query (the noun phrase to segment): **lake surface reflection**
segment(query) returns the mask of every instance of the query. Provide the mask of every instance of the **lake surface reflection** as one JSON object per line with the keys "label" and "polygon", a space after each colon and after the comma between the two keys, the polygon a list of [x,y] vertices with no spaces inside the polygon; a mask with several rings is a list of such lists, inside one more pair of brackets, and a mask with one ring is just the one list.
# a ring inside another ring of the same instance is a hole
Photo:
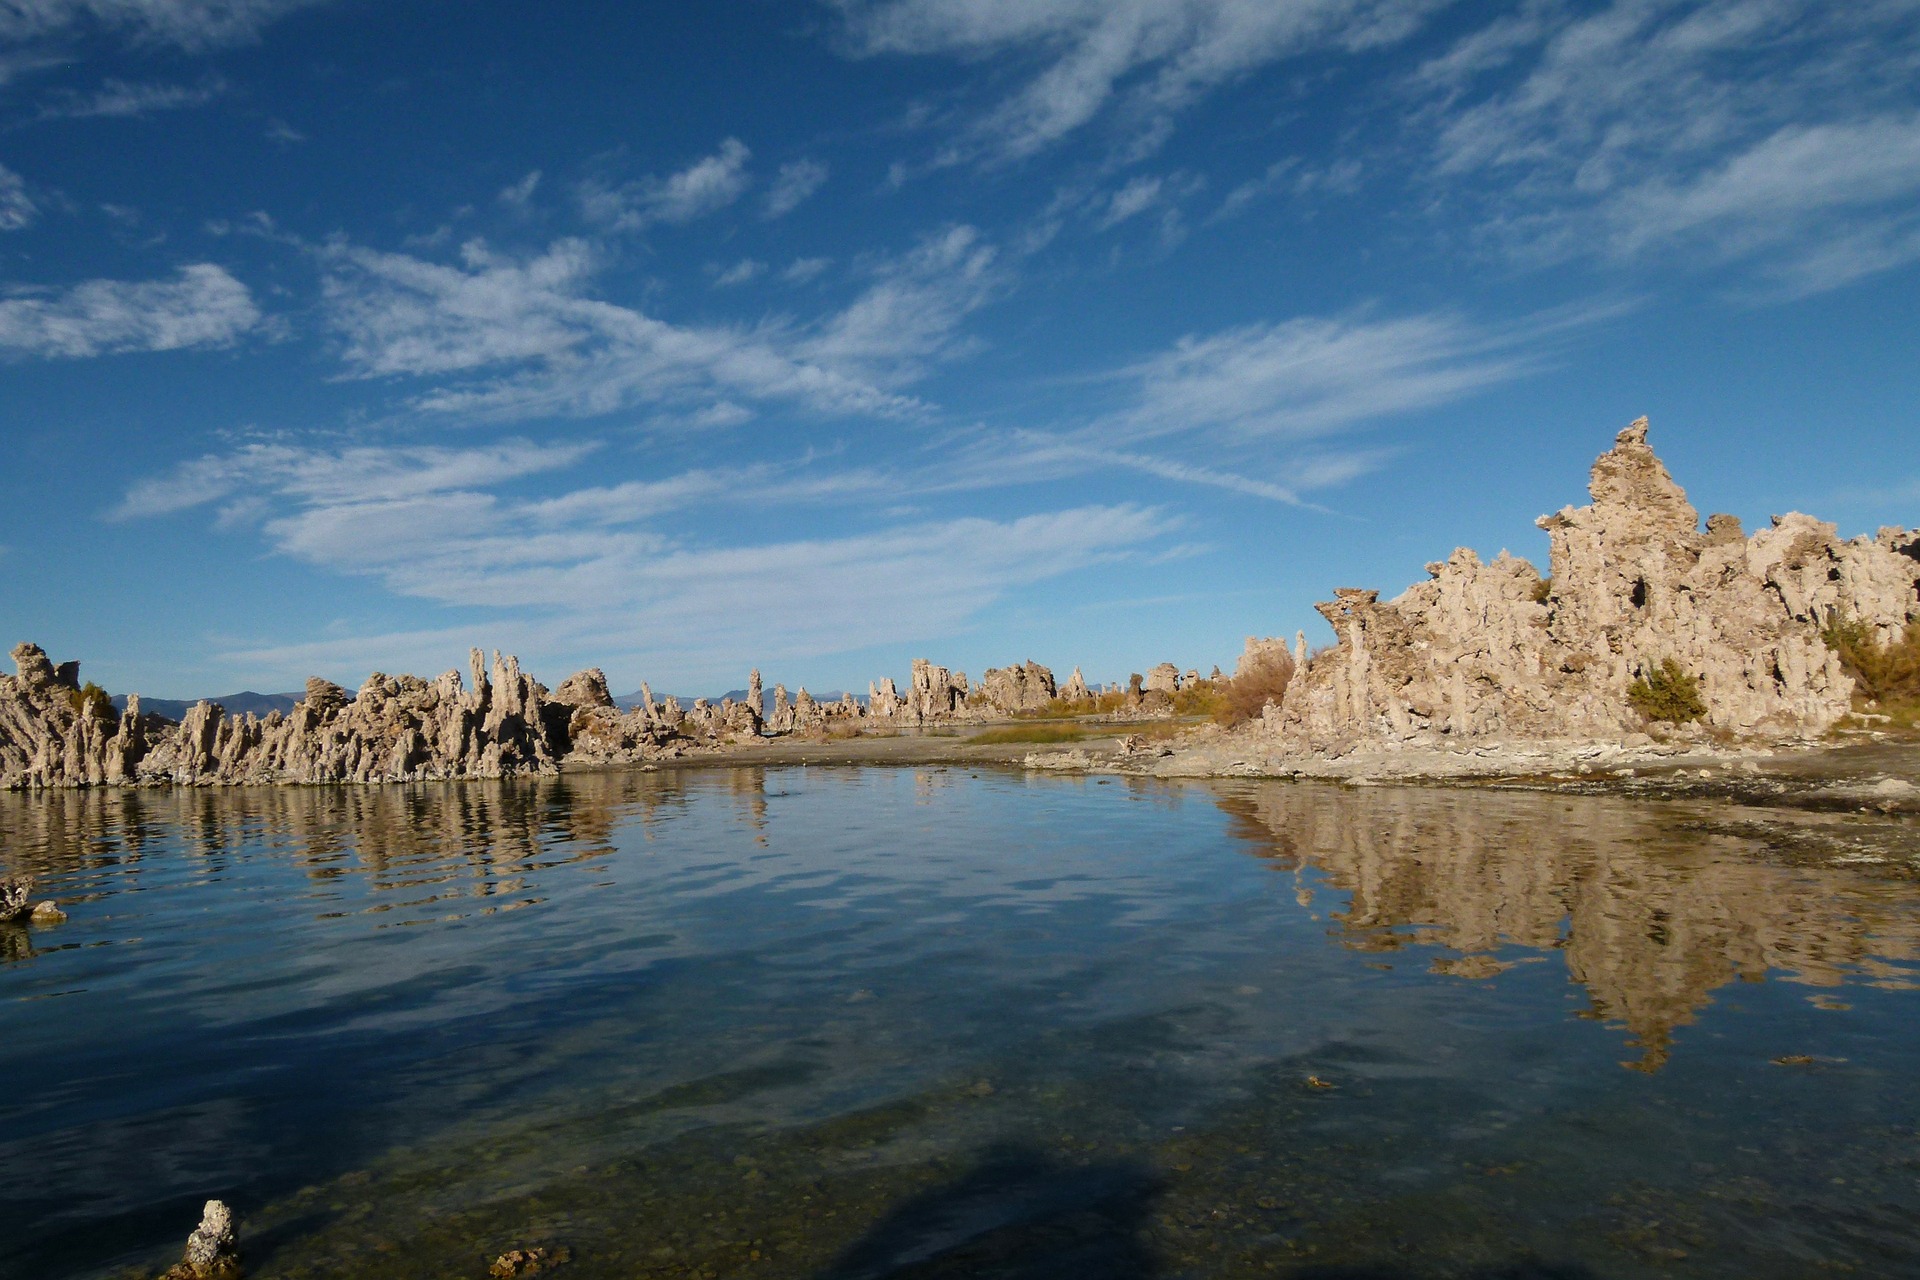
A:
{"label": "lake surface reflection", "polygon": [[0,870],[32,872],[72,918],[57,928],[0,932],[0,1275],[85,1277],[171,1261],[208,1195],[237,1205],[251,1276],[479,1277],[507,1247],[565,1241],[569,1276],[1801,1276],[1824,1269],[1920,1273],[1920,884],[1920,836],[1898,821],[1539,794],[1257,783],[1164,785],[948,769],[809,768],[588,775],[520,784],[0,795]]}

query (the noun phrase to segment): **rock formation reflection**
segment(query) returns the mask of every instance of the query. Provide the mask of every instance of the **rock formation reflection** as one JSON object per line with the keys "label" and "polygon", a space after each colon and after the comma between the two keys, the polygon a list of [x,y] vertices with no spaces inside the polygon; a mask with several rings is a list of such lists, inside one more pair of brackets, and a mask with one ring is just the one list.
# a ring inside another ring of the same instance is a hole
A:
{"label": "rock formation reflection", "polygon": [[[1342,944],[1364,952],[1433,946],[1432,971],[1465,979],[1492,977],[1513,962],[1513,947],[1562,952],[1569,976],[1589,993],[1592,1015],[1623,1025],[1641,1052],[1635,1068],[1654,1071],[1669,1059],[1676,1029],[1688,1025],[1723,985],[1774,978],[1826,989],[1849,983],[1920,989],[1920,888],[1862,866],[1775,857],[1787,821],[1729,809],[1587,796],[1278,783],[1208,784],[1170,790],[1144,782],[1123,790],[1161,803],[1210,798],[1229,816],[1231,833],[1294,874],[1302,908],[1321,896]],[[670,820],[711,799],[760,845],[770,832],[769,802],[796,784],[757,768],[582,773],[530,780],[371,787],[190,788],[65,791],[0,800],[0,874],[35,875],[68,904],[218,874],[244,850],[275,849],[310,883],[314,915],[382,913],[381,923],[413,923],[538,903],[556,888],[558,868],[614,856],[616,849],[672,837]],[[38,942],[25,927],[0,931],[0,963],[31,961],[40,947],[76,944],[85,927]],[[913,803],[930,804],[964,775],[928,767],[912,772]]]}
{"label": "rock formation reflection", "polygon": [[[1349,900],[1329,912],[1345,944],[1383,952],[1421,943],[1455,951],[1434,961],[1433,970],[1465,978],[1490,977],[1508,966],[1496,953],[1514,946],[1563,952],[1569,976],[1589,993],[1592,1015],[1624,1025],[1641,1051],[1635,1069],[1655,1071],[1669,1059],[1675,1029],[1689,1024],[1720,986],[1769,978],[1831,988],[1848,981],[1920,989],[1920,923],[1913,884],[1845,866],[1794,866],[1767,859],[1762,839],[1730,828],[1725,813],[1621,800],[1476,791],[1265,784],[1223,791],[1219,801],[1241,835],[1289,870],[1316,868]],[[1303,878],[1298,896],[1309,905],[1315,888]]]}
{"label": "rock formation reflection", "polygon": [[[622,771],[530,780],[370,787],[192,788],[62,791],[0,802],[0,872],[60,879],[72,901],[135,889],[152,851],[184,852],[212,873],[245,845],[278,847],[318,885],[356,874],[372,899],[367,909],[381,911],[460,898],[511,901],[539,899],[542,870],[612,854],[615,828],[631,823],[643,840],[651,838],[662,814],[683,808],[701,790],[732,795],[741,821],[758,832],[765,826],[766,782],[760,768],[691,773]],[[18,938],[0,956],[20,960],[33,952]]]}

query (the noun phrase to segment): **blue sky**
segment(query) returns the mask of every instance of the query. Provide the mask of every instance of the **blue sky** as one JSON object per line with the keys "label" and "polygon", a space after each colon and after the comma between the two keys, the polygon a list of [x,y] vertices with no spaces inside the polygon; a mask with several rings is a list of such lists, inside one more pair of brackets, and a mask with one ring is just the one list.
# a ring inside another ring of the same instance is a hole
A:
{"label": "blue sky", "polygon": [[1325,635],[1310,605],[1345,584],[1397,592],[1457,545],[1543,557],[1534,516],[1582,498],[1587,465],[1638,414],[1702,511],[1817,513],[1850,534],[1920,520],[1920,4],[1910,0],[1460,4],[1413,0],[750,0],[690,5],[284,0],[0,0],[0,619],[114,689],[177,696],[460,666],[470,644],[513,650],[549,682],[594,663],[616,684],[702,692],[736,686],[749,662],[791,685],[858,688],[922,655],[972,671],[1029,657],[1106,681],[1161,661],[1228,667],[1247,633]]}

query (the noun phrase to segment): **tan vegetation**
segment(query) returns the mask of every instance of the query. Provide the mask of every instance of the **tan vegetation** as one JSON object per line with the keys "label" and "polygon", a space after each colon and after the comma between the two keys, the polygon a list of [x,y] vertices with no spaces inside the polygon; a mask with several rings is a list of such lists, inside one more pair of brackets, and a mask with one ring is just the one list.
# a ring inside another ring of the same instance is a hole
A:
{"label": "tan vegetation", "polygon": [[1295,664],[1291,655],[1279,647],[1246,657],[1232,678],[1219,682],[1211,715],[1217,722],[1230,727],[1259,718],[1269,704],[1279,706],[1295,673]]}
{"label": "tan vegetation", "polygon": [[1920,703],[1920,625],[1909,624],[1898,638],[1885,644],[1877,642],[1875,630],[1861,620],[1834,615],[1821,633],[1828,646],[1836,652],[1848,674],[1854,679],[1856,697],[1881,704]]}
{"label": "tan vegetation", "polygon": [[1017,725],[988,730],[971,736],[967,739],[968,744],[986,745],[1028,743],[1059,743],[1080,741],[1091,735],[1087,729],[1075,724],[1065,723]]}
{"label": "tan vegetation", "polygon": [[1056,697],[1037,709],[1016,713],[1016,718],[1024,720],[1069,720],[1079,717],[1110,715],[1125,709],[1127,700],[1125,691],[1115,690],[1095,694],[1090,698],[1079,699]]}

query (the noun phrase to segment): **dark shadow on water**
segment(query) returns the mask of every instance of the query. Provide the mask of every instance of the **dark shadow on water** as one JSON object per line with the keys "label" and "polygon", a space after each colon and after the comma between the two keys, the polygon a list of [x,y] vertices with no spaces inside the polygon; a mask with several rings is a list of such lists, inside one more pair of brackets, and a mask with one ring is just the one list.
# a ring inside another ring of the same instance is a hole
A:
{"label": "dark shadow on water", "polygon": [[974,1169],[949,1184],[906,1200],[821,1275],[820,1280],[877,1280],[881,1278],[992,1277],[1010,1280],[1087,1277],[1105,1280],[1144,1280],[1160,1272],[1138,1233],[1162,1187],[1157,1174],[1142,1165],[1108,1162],[1082,1167],[1064,1165],[1027,1146],[1002,1146],[991,1149]]}
{"label": "dark shadow on water", "polygon": [[[1165,1266],[1147,1238],[1148,1219],[1168,1187],[1153,1168],[1130,1161],[1068,1166],[1032,1147],[1011,1144],[991,1148],[967,1174],[902,1202],[816,1278],[822,1280],[1137,1280],[1194,1272]],[[1458,1280],[1598,1280],[1598,1273],[1583,1265],[1522,1258],[1507,1262],[1435,1270],[1416,1263],[1283,1265],[1269,1273],[1291,1280],[1428,1280],[1445,1274]]]}
{"label": "dark shadow on water", "polygon": [[[1530,1261],[1522,1261],[1472,1269],[1463,1273],[1450,1271],[1444,1274],[1460,1276],[1462,1280],[1601,1280],[1598,1273],[1580,1264],[1554,1264]],[[1285,1280],[1424,1280],[1439,1273],[1409,1267],[1356,1265],[1352,1266],[1316,1266],[1284,1271]]]}

